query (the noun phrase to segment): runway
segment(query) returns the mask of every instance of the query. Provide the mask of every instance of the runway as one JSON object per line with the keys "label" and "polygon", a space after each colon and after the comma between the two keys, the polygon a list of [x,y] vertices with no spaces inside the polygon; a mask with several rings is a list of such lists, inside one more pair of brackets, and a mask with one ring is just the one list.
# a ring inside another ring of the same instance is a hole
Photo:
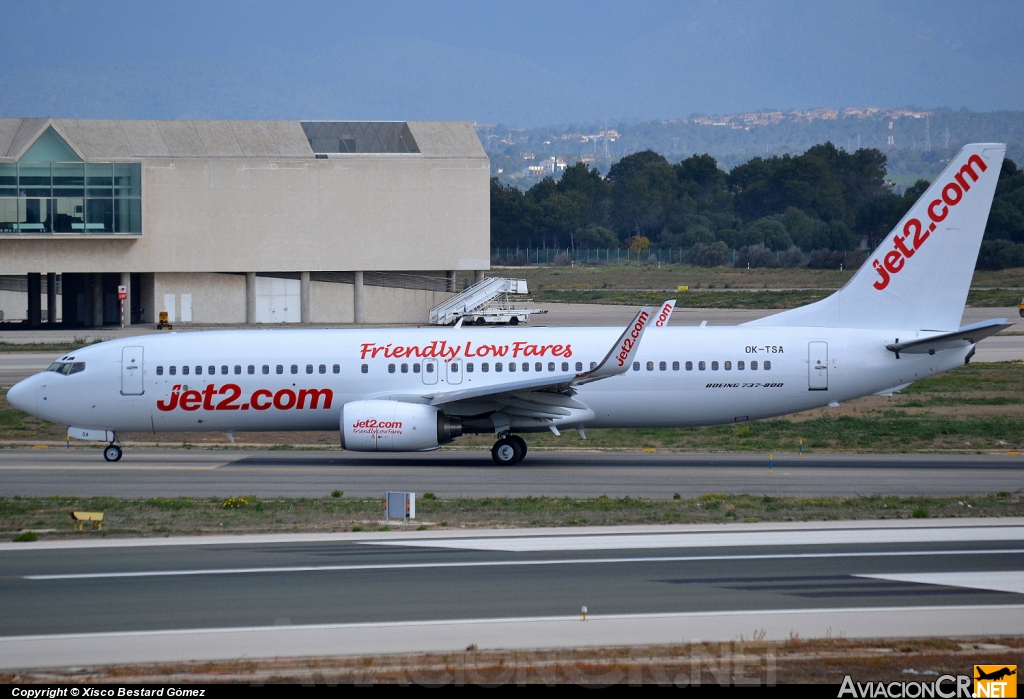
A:
{"label": "runway", "polygon": [[695,454],[531,451],[526,461],[514,467],[495,467],[487,451],[446,451],[406,454],[371,454],[336,451],[151,450],[128,449],[120,463],[106,463],[98,449],[75,448],[69,454],[59,449],[0,449],[0,495],[44,496],[55,495],[147,497],[256,495],[262,497],[324,496],[337,488],[354,497],[375,497],[388,490],[432,492],[441,497],[592,496],[670,498],[676,492],[689,499],[710,492],[783,496],[934,495],[957,496],[1024,491],[1024,456],[1017,454],[965,455],[907,454],[837,454],[813,455],[775,454],[770,472],[767,454]]}
{"label": "runway", "polygon": [[566,647],[739,640],[756,636],[769,640],[790,638],[1017,635],[1024,624],[1024,517],[985,521],[791,523],[573,529],[292,535],[0,544],[0,596],[18,603],[0,606],[0,668],[291,656],[463,650],[472,643],[481,649]]}

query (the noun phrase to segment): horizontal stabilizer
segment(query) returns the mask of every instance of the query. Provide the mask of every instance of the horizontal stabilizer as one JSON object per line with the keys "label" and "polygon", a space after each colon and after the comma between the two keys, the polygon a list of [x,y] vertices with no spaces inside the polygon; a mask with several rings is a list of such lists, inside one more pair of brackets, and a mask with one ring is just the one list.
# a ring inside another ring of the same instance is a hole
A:
{"label": "horizontal stabilizer", "polygon": [[896,342],[886,345],[886,349],[895,353],[920,354],[933,354],[938,351],[963,348],[976,343],[982,339],[1013,326],[1005,319],[994,319],[962,327],[957,331],[938,335],[927,338],[901,342]]}

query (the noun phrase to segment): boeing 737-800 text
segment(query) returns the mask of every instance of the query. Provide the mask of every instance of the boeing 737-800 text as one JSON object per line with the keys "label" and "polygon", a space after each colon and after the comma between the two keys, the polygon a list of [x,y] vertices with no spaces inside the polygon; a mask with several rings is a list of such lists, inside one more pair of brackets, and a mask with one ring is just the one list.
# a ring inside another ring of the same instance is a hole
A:
{"label": "boeing 737-800 text", "polygon": [[421,451],[434,449],[464,433],[494,433],[497,439],[491,454],[498,464],[515,464],[527,454],[521,433],[618,427],[678,427],[744,422],[805,410],[870,394],[885,393],[969,361],[975,342],[1007,326],[1003,318],[965,327],[959,325],[1004,155],[1004,144],[967,145],[842,289],[822,301],[734,327],[664,327],[672,306],[641,309],[628,328],[461,328],[217,331],[119,339],[73,351],[9,390],[8,401],[31,414],[69,427],[69,437],[108,441],[105,458],[116,462],[122,455],[115,433],[129,431],[339,430],[343,449],[359,451]]}

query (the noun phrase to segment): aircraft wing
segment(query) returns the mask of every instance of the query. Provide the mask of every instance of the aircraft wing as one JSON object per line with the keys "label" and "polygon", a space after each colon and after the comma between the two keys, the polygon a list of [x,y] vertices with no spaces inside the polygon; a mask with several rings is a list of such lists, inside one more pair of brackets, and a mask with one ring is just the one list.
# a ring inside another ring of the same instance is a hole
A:
{"label": "aircraft wing", "polygon": [[949,349],[963,348],[976,343],[982,339],[1012,326],[1006,318],[989,320],[959,328],[959,330],[930,337],[902,342],[896,342],[886,345],[886,349],[897,354],[903,353],[912,354],[927,354]]}
{"label": "aircraft wing", "polygon": [[626,328],[599,364],[588,372],[552,374],[527,379],[443,392],[433,396],[430,401],[431,405],[441,405],[461,401],[483,398],[495,399],[504,396],[544,391],[570,396],[576,393],[573,387],[625,373],[629,368],[638,351],[640,341],[645,330],[654,320],[653,307],[645,307],[640,309],[634,319]]}

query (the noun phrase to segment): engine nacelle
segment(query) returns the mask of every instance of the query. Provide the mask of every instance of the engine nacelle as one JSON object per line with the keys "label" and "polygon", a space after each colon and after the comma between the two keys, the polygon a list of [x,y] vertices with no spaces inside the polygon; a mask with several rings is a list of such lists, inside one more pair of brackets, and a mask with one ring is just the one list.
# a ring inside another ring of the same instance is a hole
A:
{"label": "engine nacelle", "polygon": [[391,452],[432,450],[462,434],[462,424],[460,419],[446,416],[437,408],[424,404],[385,400],[365,400],[347,403],[343,406],[340,427],[342,448],[353,451],[380,451]]}

